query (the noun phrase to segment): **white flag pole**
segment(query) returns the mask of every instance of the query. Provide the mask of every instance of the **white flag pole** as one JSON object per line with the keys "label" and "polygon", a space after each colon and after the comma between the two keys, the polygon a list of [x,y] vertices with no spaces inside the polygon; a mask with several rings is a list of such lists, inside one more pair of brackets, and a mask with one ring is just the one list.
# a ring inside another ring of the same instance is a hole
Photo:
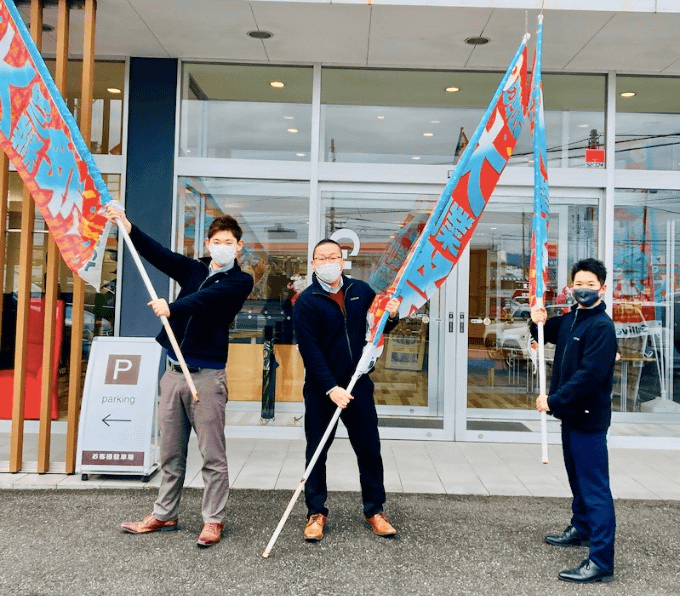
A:
{"label": "white flag pole", "polygon": [[[120,218],[116,218],[116,222],[119,230],[126,243],[136,265],[152,300],[159,299],[136,249],[133,244]],[[174,351],[190,390],[193,396],[194,401],[199,401],[198,394],[190,374],[178,343],[167,318],[164,315],[160,318]]]}

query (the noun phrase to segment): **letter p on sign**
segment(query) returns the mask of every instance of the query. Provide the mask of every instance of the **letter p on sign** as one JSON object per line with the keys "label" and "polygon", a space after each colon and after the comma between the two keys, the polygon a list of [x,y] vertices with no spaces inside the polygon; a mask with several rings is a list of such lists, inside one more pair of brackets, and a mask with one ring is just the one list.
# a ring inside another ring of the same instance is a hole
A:
{"label": "letter p on sign", "polygon": [[141,357],[141,355],[127,355],[109,354],[106,371],[105,384],[136,385],[138,381]]}

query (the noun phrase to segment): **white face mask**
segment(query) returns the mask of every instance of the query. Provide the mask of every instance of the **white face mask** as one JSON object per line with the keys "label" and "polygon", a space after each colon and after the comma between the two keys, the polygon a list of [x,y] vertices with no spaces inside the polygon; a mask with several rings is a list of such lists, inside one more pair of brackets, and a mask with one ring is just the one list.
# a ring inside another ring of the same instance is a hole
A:
{"label": "white face mask", "polygon": [[316,267],[315,272],[318,278],[328,284],[332,284],[339,280],[342,273],[342,268],[341,263],[325,263],[327,264],[320,265]]}
{"label": "white face mask", "polygon": [[226,266],[232,263],[235,259],[237,250],[235,245],[212,245],[211,243],[208,247],[212,260],[220,267]]}

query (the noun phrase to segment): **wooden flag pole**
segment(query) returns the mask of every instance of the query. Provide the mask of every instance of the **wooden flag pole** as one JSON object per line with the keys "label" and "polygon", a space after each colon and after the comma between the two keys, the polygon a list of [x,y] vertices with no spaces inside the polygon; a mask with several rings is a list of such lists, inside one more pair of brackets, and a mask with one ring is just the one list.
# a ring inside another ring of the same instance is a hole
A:
{"label": "wooden flag pole", "polygon": [[[166,332],[170,341],[187,383],[193,396],[194,401],[199,401],[199,397],[194,383],[188,370],[187,365],[173,331],[166,316],[161,316],[160,318]],[[152,300],[158,300],[158,297],[138,253],[131,240],[120,218],[116,218],[118,229],[125,241]]]}

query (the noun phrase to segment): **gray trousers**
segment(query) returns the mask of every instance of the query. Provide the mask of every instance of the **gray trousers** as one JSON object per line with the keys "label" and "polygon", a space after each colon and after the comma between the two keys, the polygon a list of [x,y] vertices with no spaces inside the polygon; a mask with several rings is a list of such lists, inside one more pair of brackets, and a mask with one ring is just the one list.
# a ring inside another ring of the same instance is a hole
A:
{"label": "gray trousers", "polygon": [[224,429],[225,425],[225,406],[228,398],[225,369],[204,369],[191,375],[199,396],[199,401],[195,403],[182,373],[167,369],[160,382],[161,393],[159,406],[161,482],[153,513],[155,518],[162,521],[177,519],[185,476],[188,445],[191,429],[196,431],[199,449],[203,459],[202,475],[205,487],[203,495],[202,512],[204,523],[223,523],[229,489],[229,482]]}

